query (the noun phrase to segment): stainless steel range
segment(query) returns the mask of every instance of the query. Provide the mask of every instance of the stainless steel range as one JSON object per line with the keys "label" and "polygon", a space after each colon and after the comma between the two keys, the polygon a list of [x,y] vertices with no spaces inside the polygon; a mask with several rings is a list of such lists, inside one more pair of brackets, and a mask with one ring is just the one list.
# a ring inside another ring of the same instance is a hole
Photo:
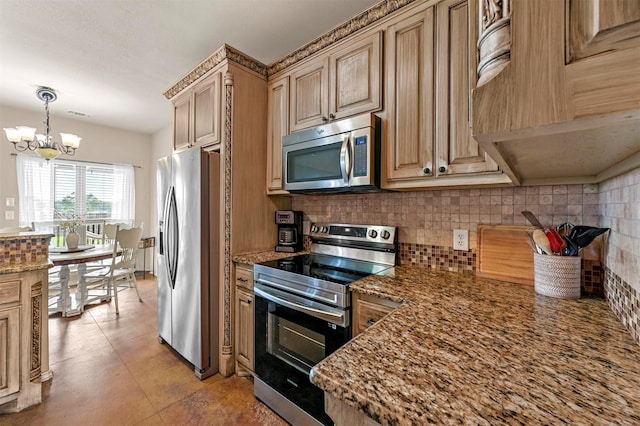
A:
{"label": "stainless steel range", "polygon": [[351,339],[351,300],[348,287],[350,283],[373,274],[383,274],[395,265],[397,244],[395,227],[364,225],[314,223],[311,227],[311,253],[262,263],[254,266],[255,318],[255,369],[254,392],[256,396],[293,425],[329,425],[334,424],[324,411],[323,392],[309,381],[309,372],[313,366]]}

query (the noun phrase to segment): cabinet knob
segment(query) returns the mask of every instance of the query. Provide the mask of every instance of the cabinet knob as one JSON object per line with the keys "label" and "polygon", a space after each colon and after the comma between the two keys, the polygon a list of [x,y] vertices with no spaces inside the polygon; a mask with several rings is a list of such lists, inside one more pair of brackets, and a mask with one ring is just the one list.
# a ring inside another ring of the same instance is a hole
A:
{"label": "cabinet knob", "polygon": [[370,325],[376,324],[375,323],[376,321],[374,319],[370,319],[365,322]]}
{"label": "cabinet knob", "polygon": [[253,301],[249,299],[248,301],[247,299],[247,303],[249,306],[252,302]]}
{"label": "cabinet knob", "polygon": [[328,120],[328,118],[324,116],[323,115],[322,120],[323,122],[327,122]]}
{"label": "cabinet knob", "polygon": [[426,167],[423,170],[424,174],[430,174],[431,172],[430,168]]}
{"label": "cabinet knob", "polygon": [[330,113],[329,116],[330,119],[334,119],[336,118],[334,114],[332,113]]}
{"label": "cabinet knob", "polygon": [[446,169],[446,167],[445,166],[441,166],[439,169],[440,174],[441,173],[445,173]]}

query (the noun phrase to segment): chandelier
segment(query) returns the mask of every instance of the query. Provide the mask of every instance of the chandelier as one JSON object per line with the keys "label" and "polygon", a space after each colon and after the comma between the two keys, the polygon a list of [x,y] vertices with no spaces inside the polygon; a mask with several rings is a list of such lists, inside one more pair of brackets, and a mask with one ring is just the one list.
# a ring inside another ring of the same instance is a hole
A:
{"label": "chandelier", "polygon": [[46,125],[46,134],[35,134],[37,129],[26,126],[17,126],[14,128],[4,128],[7,138],[14,146],[17,151],[22,152],[27,150],[34,151],[40,156],[47,160],[58,157],[62,153],[69,155],[74,155],[75,151],[79,146],[81,138],[76,135],[67,133],[60,133],[61,138],[61,142],[53,142],[50,135],[49,112],[49,103],[54,102],[57,98],[57,94],[53,88],[39,86],[36,92],[37,97],[45,103],[46,121],[42,123]]}

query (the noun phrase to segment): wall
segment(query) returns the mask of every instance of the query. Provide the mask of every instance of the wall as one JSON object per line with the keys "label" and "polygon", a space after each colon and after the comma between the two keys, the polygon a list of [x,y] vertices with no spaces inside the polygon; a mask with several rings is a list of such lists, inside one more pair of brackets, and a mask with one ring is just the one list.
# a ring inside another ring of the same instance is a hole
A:
{"label": "wall", "polygon": [[[598,225],[598,198],[597,187],[593,185],[558,185],[552,186],[491,188],[479,189],[456,189],[404,192],[389,192],[365,194],[294,196],[292,203],[294,209],[303,211],[310,221],[330,221],[348,223],[384,224],[399,227],[400,250],[409,249],[419,251],[426,249],[440,257],[446,256],[449,262],[453,259],[452,240],[452,229],[469,229],[470,253],[455,252],[460,257],[474,256],[477,249],[477,224],[529,225],[520,212],[524,210],[532,211],[543,224],[558,224],[569,221],[575,224]],[[467,270],[467,259],[461,259],[463,269]],[[447,269],[458,270],[455,265],[449,264]]]}
{"label": "wall", "polygon": [[[155,168],[151,168],[151,137],[145,134],[90,124],[74,119],[51,115],[52,135],[58,140],[60,131],[77,134],[82,137],[80,147],[73,157],[61,155],[64,159],[113,163],[125,163],[140,167],[135,167],[136,201],[136,223],[145,222],[144,236],[152,235],[150,226],[151,196],[151,178],[155,179]],[[0,139],[0,212],[0,227],[18,226],[18,192],[16,172],[16,157],[12,155],[16,152],[3,133]],[[0,127],[14,127],[18,125],[29,125],[38,128],[39,133],[43,131],[44,112],[34,112],[0,105]],[[15,220],[11,221],[5,220],[5,197],[12,197],[16,199]]]}
{"label": "wall", "polygon": [[[151,199],[150,204],[151,208],[150,217],[150,226],[149,230],[150,234],[156,237],[156,245],[160,243],[157,241],[158,233],[157,196],[156,174],[157,160],[172,154],[173,152],[173,125],[169,125],[152,135],[151,150],[151,169],[152,179],[150,191],[151,192],[150,197]],[[152,261],[155,263],[157,259],[155,257]],[[154,265],[154,271],[156,270]]]}
{"label": "wall", "polygon": [[607,181],[600,184],[599,205],[599,213],[601,217],[601,226],[610,227],[612,231],[608,241],[605,272],[605,291],[607,299],[612,309],[635,338],[640,342],[640,168]]}

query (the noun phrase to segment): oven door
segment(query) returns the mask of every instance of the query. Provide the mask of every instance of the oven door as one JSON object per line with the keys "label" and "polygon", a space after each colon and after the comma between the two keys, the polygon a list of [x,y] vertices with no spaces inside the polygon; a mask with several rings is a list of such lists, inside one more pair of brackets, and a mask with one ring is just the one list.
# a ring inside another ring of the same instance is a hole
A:
{"label": "oven door", "polygon": [[266,299],[270,296],[262,292],[257,292],[255,298],[255,374],[262,381],[323,424],[334,424],[324,410],[324,392],[310,382],[309,375],[311,367],[336,350],[351,338],[350,327],[344,327],[284,305],[275,301]]}

